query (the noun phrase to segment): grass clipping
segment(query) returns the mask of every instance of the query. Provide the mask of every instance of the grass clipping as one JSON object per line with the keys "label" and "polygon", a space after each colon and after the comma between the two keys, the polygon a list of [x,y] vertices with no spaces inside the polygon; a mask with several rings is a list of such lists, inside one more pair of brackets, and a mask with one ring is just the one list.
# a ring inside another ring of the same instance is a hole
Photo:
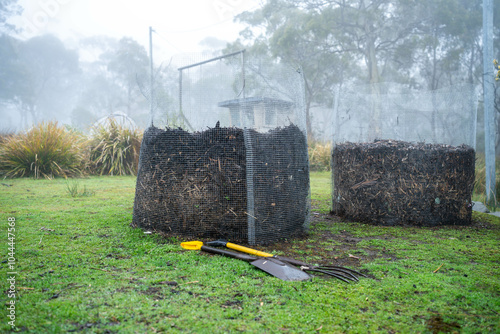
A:
{"label": "grass clipping", "polygon": [[332,152],[334,190],[332,196],[333,212],[351,220],[383,225],[418,225],[425,226],[448,225],[467,225],[471,224],[472,210],[471,198],[474,182],[475,154],[474,149],[465,145],[455,147],[447,145],[437,145],[387,140],[381,140],[371,143],[345,143],[336,145]]}

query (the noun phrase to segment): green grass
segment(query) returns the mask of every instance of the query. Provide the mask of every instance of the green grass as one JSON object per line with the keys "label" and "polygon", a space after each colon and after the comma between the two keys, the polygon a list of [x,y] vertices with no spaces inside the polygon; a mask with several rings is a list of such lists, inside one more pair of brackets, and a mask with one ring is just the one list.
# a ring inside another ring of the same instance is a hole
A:
{"label": "green grass", "polygon": [[[28,333],[60,333],[73,332],[96,333],[234,333],[364,333],[371,332],[430,333],[434,332],[489,333],[498,331],[500,314],[500,274],[498,242],[500,238],[500,219],[487,215],[473,214],[476,221],[473,227],[415,228],[378,227],[342,221],[325,215],[329,207],[330,193],[329,173],[312,173],[311,179],[314,219],[308,238],[276,244],[265,249],[317,262],[341,261],[368,273],[375,279],[362,279],[358,284],[346,284],[339,281],[317,277],[307,282],[284,282],[257,270],[245,262],[181,249],[180,240],[166,239],[129,227],[132,216],[135,187],[135,176],[93,177],[79,180],[80,186],[93,192],[93,196],[70,196],[64,179],[44,180],[16,179],[2,181],[0,196],[4,259],[7,259],[7,217],[15,217],[16,269],[16,323],[18,330]],[[7,292],[8,263],[3,261],[0,288]],[[10,331],[5,306],[1,314],[0,332]],[[0,300],[4,304],[12,300],[4,293]]]}
{"label": "green grass", "polygon": [[310,181],[311,187],[311,197],[312,205],[315,209],[325,213],[329,212],[331,207],[331,189],[332,185],[331,176],[331,172],[325,171],[320,172],[312,172]]}

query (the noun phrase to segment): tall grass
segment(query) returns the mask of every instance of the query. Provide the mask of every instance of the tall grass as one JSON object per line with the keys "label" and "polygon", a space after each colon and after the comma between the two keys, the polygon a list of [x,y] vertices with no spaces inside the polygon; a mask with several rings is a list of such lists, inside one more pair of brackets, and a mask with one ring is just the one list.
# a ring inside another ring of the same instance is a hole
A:
{"label": "tall grass", "polygon": [[138,163],[142,136],[142,132],[136,129],[132,130],[124,127],[113,120],[108,120],[107,123],[94,127],[91,137],[88,144],[89,154],[89,170],[91,174],[108,175],[133,175],[137,174]]}
{"label": "tall grass", "polygon": [[9,128],[3,128],[5,129],[0,129],[0,144],[2,143],[8,138],[15,134],[15,133],[16,132]]}
{"label": "tall grass", "polygon": [[330,162],[331,160],[331,152],[332,146],[331,142],[324,143],[317,141],[311,141],[308,148],[309,158],[310,167],[311,171],[331,171],[331,166]]}
{"label": "tall grass", "polygon": [[80,182],[76,179],[71,180],[73,181],[66,180],[66,190],[68,194],[72,197],[87,197],[92,196],[96,193],[94,191],[87,189],[86,185],[83,186],[83,190],[80,186]]}
{"label": "tall grass", "polygon": [[44,122],[38,124],[26,132],[14,135],[5,136],[0,143],[0,174],[9,177],[31,177],[35,179],[42,178],[46,178],[50,179],[59,176],[66,177],[80,175],[82,171],[82,163],[84,158],[82,147],[83,141],[82,137],[75,133],[67,130],[56,122]]}
{"label": "tall grass", "polygon": [[[481,154],[476,154],[475,176],[475,180],[473,194],[474,200],[486,203],[486,173],[485,158],[484,153]],[[497,204],[500,197],[500,162],[497,157],[495,167],[496,172],[495,175],[496,189],[495,200]]]}

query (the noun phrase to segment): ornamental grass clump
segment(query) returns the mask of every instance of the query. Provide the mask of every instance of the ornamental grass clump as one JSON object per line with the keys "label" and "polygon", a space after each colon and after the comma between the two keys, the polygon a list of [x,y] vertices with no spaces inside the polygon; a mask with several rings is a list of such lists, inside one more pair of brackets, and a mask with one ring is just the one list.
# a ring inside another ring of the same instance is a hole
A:
{"label": "ornamental grass clump", "polygon": [[[475,174],[475,178],[473,195],[473,199],[477,201],[486,203],[486,174],[485,157],[483,153],[479,154],[476,154]],[[495,174],[496,192],[495,197],[495,201],[498,205],[500,197],[500,173],[496,172]],[[500,170],[500,162],[497,158],[496,163],[496,171]]]}
{"label": "ornamental grass clump", "polygon": [[126,128],[113,120],[109,120],[105,123],[94,127],[89,142],[89,165],[90,173],[101,175],[137,175],[138,164],[142,134],[140,130]]}
{"label": "ornamental grass clump", "polygon": [[311,171],[331,171],[331,159],[332,143],[324,143],[317,141],[311,141],[308,148],[309,158],[309,162]]}
{"label": "ornamental grass clump", "polygon": [[0,132],[0,144],[2,144],[5,140],[13,135],[14,135],[14,131],[10,129],[6,128],[8,129],[1,129]]}
{"label": "ornamental grass clump", "polygon": [[69,131],[64,127],[59,126],[57,122],[43,122],[36,125],[26,132],[21,133],[4,137],[0,145],[0,175],[7,177],[31,177],[35,179],[44,178],[51,179],[55,177],[69,177],[81,175],[84,158],[82,146],[83,144],[83,138],[77,133]]}

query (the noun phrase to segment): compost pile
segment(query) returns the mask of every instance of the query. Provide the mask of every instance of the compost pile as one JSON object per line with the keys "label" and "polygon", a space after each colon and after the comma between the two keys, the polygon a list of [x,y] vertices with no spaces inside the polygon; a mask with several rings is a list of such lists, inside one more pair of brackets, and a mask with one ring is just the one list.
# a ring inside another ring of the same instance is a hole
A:
{"label": "compost pile", "polygon": [[470,225],[472,210],[471,199],[474,181],[475,161],[475,153],[473,148],[465,145],[456,146],[416,143],[388,140],[379,140],[372,143],[345,143],[336,145],[332,151],[334,188],[332,201],[334,213],[352,220],[384,225],[418,225],[425,226],[448,225]]}
{"label": "compost pile", "polygon": [[[159,129],[151,126],[144,134],[141,150],[132,225],[167,235],[195,238],[224,238],[230,240],[246,242],[248,233],[247,186],[247,150],[245,145],[244,130],[237,128],[216,127],[205,131],[191,133],[181,129]],[[309,187],[307,164],[307,154],[301,155],[307,147],[305,136],[297,126],[292,125],[263,133],[251,130],[253,158],[253,185],[255,196],[255,223],[258,230],[279,235],[268,235],[267,239],[285,238],[302,231],[305,218]],[[280,226],[282,219],[291,219]],[[256,242],[263,243],[270,240],[262,239]]]}
{"label": "compost pile", "polygon": [[309,202],[309,167],[306,137],[295,124],[272,130],[267,133],[260,133],[253,131],[250,137],[253,154],[253,173],[255,230],[256,239],[262,244],[282,239],[296,237],[304,234],[308,228]]}

